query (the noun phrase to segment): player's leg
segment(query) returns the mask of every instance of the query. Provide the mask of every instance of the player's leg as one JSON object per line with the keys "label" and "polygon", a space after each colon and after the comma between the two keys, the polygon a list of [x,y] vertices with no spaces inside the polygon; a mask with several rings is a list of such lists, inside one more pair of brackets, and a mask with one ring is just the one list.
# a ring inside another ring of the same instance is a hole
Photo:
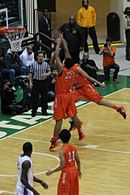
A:
{"label": "player's leg", "polygon": [[122,115],[124,119],[126,119],[126,115],[127,117],[125,109],[123,106],[119,106],[107,100],[103,99],[103,95],[102,97],[90,84],[86,84],[85,86],[80,89],[80,93],[81,95],[84,99],[92,101],[98,104],[99,105],[101,105],[112,108],[114,109]]}
{"label": "player's leg", "polygon": [[70,173],[68,172],[62,172],[60,176],[60,177],[57,190],[57,195],[64,195],[62,194],[66,195],[70,194],[70,189],[71,191],[70,186],[71,188],[70,183],[71,183],[70,180]]}
{"label": "player's leg", "polygon": [[83,131],[81,126],[81,122],[78,117],[77,114],[76,115],[72,117],[73,123],[74,121],[74,126],[77,128],[79,136],[79,140],[81,140],[85,138],[85,135]]}
{"label": "player's leg", "polygon": [[71,172],[71,176],[70,189],[70,195],[79,195],[79,179],[78,170],[73,170],[73,172]]}
{"label": "player's leg", "polygon": [[122,115],[125,120],[127,116],[126,111],[124,107],[125,106],[119,106],[115,104],[111,103],[111,102],[104,99],[103,99],[97,104],[101,105],[112,108],[114,109]]}
{"label": "player's leg", "polygon": [[62,123],[62,119],[58,120],[56,120],[54,129],[53,134],[53,136],[50,141],[51,143],[51,145],[49,149],[51,151],[52,150],[59,145],[59,142],[57,141],[59,137],[59,133],[61,129]]}

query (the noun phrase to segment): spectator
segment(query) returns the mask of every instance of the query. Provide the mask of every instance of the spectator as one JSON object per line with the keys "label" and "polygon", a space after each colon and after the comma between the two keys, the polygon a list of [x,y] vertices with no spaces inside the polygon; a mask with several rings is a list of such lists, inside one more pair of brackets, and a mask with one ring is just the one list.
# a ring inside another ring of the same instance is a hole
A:
{"label": "spectator", "polygon": [[5,114],[9,114],[14,115],[19,114],[23,112],[23,109],[22,105],[19,104],[21,103],[17,103],[15,97],[15,93],[10,82],[8,81],[10,80],[4,80],[4,83],[2,88],[1,97],[1,112]]}
{"label": "spectator", "polygon": [[[67,43],[69,51],[70,54],[75,63],[78,63],[80,58],[79,57],[80,51],[83,50],[84,41],[83,36],[82,30],[78,24],[77,24],[74,16],[70,16],[69,19],[69,23],[67,23],[63,25],[59,28],[60,32],[63,33],[63,36]],[[64,56],[63,57],[64,59]]]}
{"label": "spectator", "polygon": [[9,48],[5,54],[5,61],[6,67],[11,68],[9,69],[14,69],[15,70],[15,74],[16,76],[19,75],[20,71],[19,66],[19,54],[16,52],[12,52],[10,48]]}
{"label": "spectator", "polygon": [[[41,32],[45,34],[46,35],[51,38],[51,22],[49,16],[48,10],[46,9],[44,9],[43,12],[43,14],[39,21],[39,32]],[[51,40],[50,40],[44,36],[41,36],[42,43],[50,48],[51,48]],[[52,57],[51,56],[51,53],[48,49],[44,48],[43,49],[46,53],[48,58]]]}
{"label": "spectator", "polygon": [[42,114],[44,115],[48,115],[47,110],[48,95],[48,91],[49,83],[48,78],[51,74],[50,67],[48,63],[44,61],[44,55],[45,55],[43,51],[38,51],[36,55],[36,61],[32,64],[30,68],[29,79],[29,85],[31,89],[32,87],[32,112],[31,116],[34,117],[35,117],[37,111],[38,105],[39,94],[40,96],[41,94],[41,100]]}
{"label": "spectator", "polygon": [[113,80],[113,82],[118,82],[116,83],[120,82],[117,80],[118,73],[120,68],[118,64],[115,63],[115,58],[116,48],[111,46],[111,42],[112,42],[110,38],[107,38],[103,48],[100,50],[99,54],[103,54],[103,66],[105,78],[106,81],[109,81],[110,79],[110,70],[113,69],[114,69]]}
{"label": "spectator", "polygon": [[87,52],[88,52],[88,44],[87,42],[88,36],[89,34],[91,38],[93,43],[94,49],[96,54],[98,54],[100,50],[98,44],[96,32],[95,28],[96,24],[96,14],[95,9],[91,6],[89,4],[89,0],[82,0],[82,6],[79,10],[77,16],[77,23],[82,27],[84,34],[84,40],[85,38],[84,43],[85,41],[84,47],[84,51]]}
{"label": "spectator", "polygon": [[96,65],[95,61],[90,59],[89,58],[89,53],[85,52],[83,55],[83,57],[80,61],[80,66],[88,75],[101,82],[105,81],[104,80],[104,75],[98,75],[97,73],[99,69],[98,68]]}
{"label": "spectator", "polygon": [[6,78],[8,78],[10,82],[13,87],[15,86],[15,70],[12,68],[11,68],[5,64],[5,62],[4,55],[2,54],[0,54],[0,68],[1,80],[1,84],[3,79],[4,80]]}
{"label": "spectator", "polygon": [[34,54],[33,49],[31,45],[27,46],[27,47],[22,53],[19,57],[20,59],[20,65],[21,63],[20,69],[20,73],[23,75],[28,75],[29,74],[29,70],[32,63],[33,65],[34,59]]}

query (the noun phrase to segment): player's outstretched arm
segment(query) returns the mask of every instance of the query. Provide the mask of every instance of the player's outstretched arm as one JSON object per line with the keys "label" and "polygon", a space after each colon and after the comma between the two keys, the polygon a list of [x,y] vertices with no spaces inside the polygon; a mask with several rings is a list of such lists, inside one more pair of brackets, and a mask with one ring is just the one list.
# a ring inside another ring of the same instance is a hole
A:
{"label": "player's outstretched arm", "polygon": [[61,150],[60,149],[59,154],[60,163],[59,166],[57,168],[50,170],[49,169],[46,173],[47,176],[49,176],[55,172],[57,172],[63,169],[65,164],[64,152]]}
{"label": "player's outstretched arm", "polygon": [[61,39],[59,38],[56,39],[56,43],[55,56],[56,64],[59,74],[61,74],[63,66],[60,59],[59,54],[60,51]]}
{"label": "player's outstretched arm", "polygon": [[102,87],[105,88],[105,83],[104,82],[102,83],[98,81],[92,77],[89,76],[83,69],[78,66],[77,68],[77,72],[82,75],[90,81],[96,83]]}

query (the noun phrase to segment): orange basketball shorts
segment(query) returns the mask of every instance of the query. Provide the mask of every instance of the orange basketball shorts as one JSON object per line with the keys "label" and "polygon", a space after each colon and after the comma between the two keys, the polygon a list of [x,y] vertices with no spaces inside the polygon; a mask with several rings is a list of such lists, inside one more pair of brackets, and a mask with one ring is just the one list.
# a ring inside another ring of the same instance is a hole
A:
{"label": "orange basketball shorts", "polygon": [[75,103],[72,93],[68,92],[69,93],[65,93],[58,95],[56,95],[54,103],[54,119],[56,120],[65,119],[69,117],[74,117],[76,115],[77,111],[75,104]]}
{"label": "orange basketball shorts", "polygon": [[60,176],[59,182],[58,184],[57,195],[79,195],[79,182],[78,171],[76,170],[73,170],[69,171],[63,171]]}
{"label": "orange basketball shorts", "polygon": [[85,85],[79,88],[75,89],[72,93],[75,101],[76,101],[82,98],[83,99],[87,100],[92,101],[98,104],[103,98],[104,97],[100,95],[91,84],[85,84]]}

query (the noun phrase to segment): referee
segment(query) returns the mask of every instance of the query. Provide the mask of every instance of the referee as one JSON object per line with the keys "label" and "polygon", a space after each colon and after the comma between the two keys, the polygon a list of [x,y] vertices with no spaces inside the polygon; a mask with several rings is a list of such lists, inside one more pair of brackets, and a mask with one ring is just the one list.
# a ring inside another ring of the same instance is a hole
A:
{"label": "referee", "polygon": [[33,64],[32,64],[30,68],[29,79],[29,85],[32,90],[32,111],[31,116],[34,117],[36,116],[37,108],[38,110],[38,106],[39,94],[41,98],[41,100],[42,114],[46,116],[48,115],[47,110],[48,94],[48,90],[49,82],[48,78],[51,74],[51,70],[49,65],[48,63],[44,61],[44,52],[42,51],[38,51],[36,54],[36,59]]}

